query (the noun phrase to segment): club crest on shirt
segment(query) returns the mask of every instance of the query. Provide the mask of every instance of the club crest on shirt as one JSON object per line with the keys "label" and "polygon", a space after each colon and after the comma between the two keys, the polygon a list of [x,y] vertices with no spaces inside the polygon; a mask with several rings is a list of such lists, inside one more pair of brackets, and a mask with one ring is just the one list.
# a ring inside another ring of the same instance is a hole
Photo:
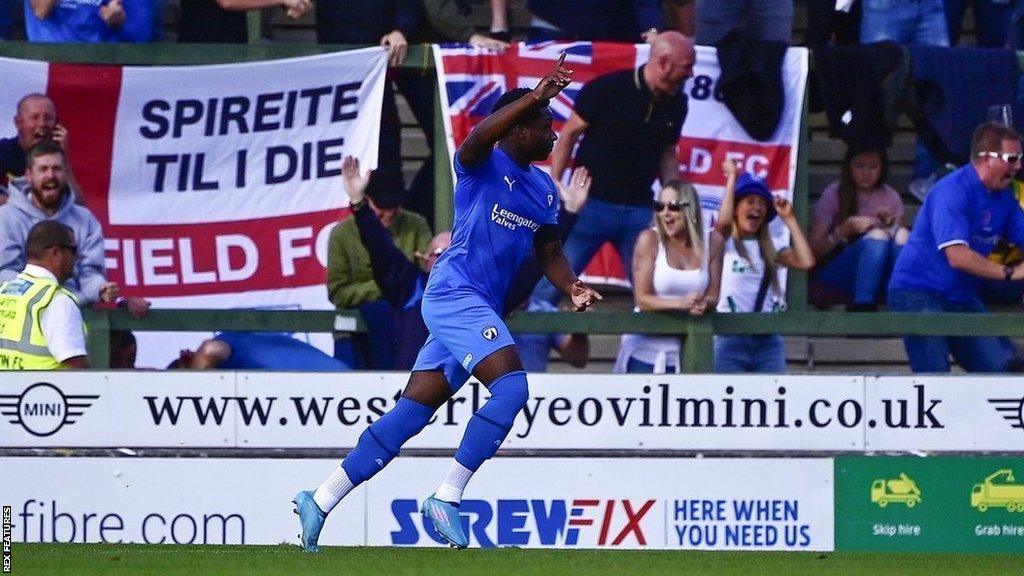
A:
{"label": "club crest on shirt", "polygon": [[481,332],[482,336],[488,341],[492,341],[496,339],[498,335],[498,331],[495,326],[491,325],[484,328]]}

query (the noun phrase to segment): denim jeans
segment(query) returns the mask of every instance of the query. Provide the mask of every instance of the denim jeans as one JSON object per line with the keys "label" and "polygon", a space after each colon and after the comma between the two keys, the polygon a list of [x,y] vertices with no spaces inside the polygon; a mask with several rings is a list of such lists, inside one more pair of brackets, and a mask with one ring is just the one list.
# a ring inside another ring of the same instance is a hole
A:
{"label": "denim jeans", "polygon": [[864,0],[861,28],[861,43],[871,43],[886,40],[891,40],[901,44],[909,44],[913,43],[940,46],[949,46],[949,40],[943,0]]}
{"label": "denim jeans", "polygon": [[[644,362],[633,357],[632,357],[627,361],[626,373],[631,374],[654,374],[655,365]],[[676,372],[676,367],[673,365],[667,365],[665,370],[667,374],[672,374]]]}
{"label": "denim jeans", "polygon": [[[1014,358],[1013,347],[1006,338],[967,336],[952,337],[948,336],[905,336],[903,340],[908,358],[913,372],[950,372],[949,354],[968,372],[1005,372],[1009,361]],[[888,296],[888,306],[891,311],[920,312],[986,312],[985,307],[977,297],[964,301],[951,301],[934,292],[901,290],[890,290]]]}
{"label": "denim jeans", "polygon": [[730,335],[730,336],[714,336],[714,372],[719,373],[785,373],[786,369],[784,345],[780,335]]}
{"label": "denim jeans", "polygon": [[971,7],[976,29],[977,45],[983,47],[1002,48],[1006,46],[1007,36],[1014,0],[944,0],[948,32],[951,45],[957,45],[960,39],[964,14],[969,3]]}
{"label": "denim jeans", "polygon": [[743,23],[746,31],[759,40],[784,42],[788,44],[792,42],[792,35],[794,4],[791,0],[696,0],[695,15],[696,42],[701,45],[715,46],[729,31]]}
{"label": "denim jeans", "polygon": [[829,261],[816,272],[817,280],[832,287],[837,288],[852,295],[853,304],[871,304],[876,302],[880,292],[887,284],[897,255],[902,247],[891,241],[864,237],[847,246],[842,252]]}
{"label": "denim jeans", "polygon": [[[585,204],[563,247],[564,253],[570,265],[575,272],[580,273],[606,241],[612,241],[620,256],[625,270],[630,274],[634,247],[639,234],[652,224],[653,214],[651,207],[647,205],[639,206],[609,203],[591,197]],[[539,282],[533,293],[533,298],[556,305],[561,296],[560,292],[545,278]]]}

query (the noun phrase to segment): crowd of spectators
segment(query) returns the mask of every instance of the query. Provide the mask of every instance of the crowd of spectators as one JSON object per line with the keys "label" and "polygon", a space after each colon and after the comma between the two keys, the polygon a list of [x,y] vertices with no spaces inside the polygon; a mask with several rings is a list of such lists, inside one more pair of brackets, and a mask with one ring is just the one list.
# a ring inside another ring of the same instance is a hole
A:
{"label": "crowd of spectators", "polygon": [[[861,102],[836,111],[834,96],[826,103],[834,134],[848,145],[837,180],[820,191],[806,238],[789,202],[772,195],[762,175],[746,174],[726,162],[726,193],[714,223],[702,219],[700,199],[692,185],[679,179],[676,143],[688,110],[683,84],[693,75],[696,45],[735,46],[737,29],[750,42],[791,43],[796,2],[781,0],[641,0],[527,1],[528,29],[515,28],[508,0],[490,0],[490,27],[477,29],[471,12],[484,8],[472,0],[378,0],[354,3],[321,0],[179,0],[177,41],[243,43],[249,35],[245,11],[277,9],[295,21],[312,15],[317,43],[386,46],[391,67],[384,93],[378,168],[371,177],[346,158],[343,178],[353,211],[330,235],[326,284],[330,301],[340,309],[359,309],[369,330],[337,340],[335,368],[404,369],[426,335],[416,303],[432,262],[451,242],[446,230],[433,234],[435,77],[429,67],[402,67],[410,43],[461,42],[500,52],[513,40],[595,40],[651,43],[650,60],[640,67],[599,77],[583,86],[551,157],[551,171],[561,198],[565,254],[579,272],[605,243],[612,242],[630,276],[636,310],[690,313],[776,312],[786,308],[780,269],[811,270],[812,303],[825,307],[838,302],[853,311],[985,310],[985,302],[1020,306],[1024,288],[1022,261],[1024,184],[1013,179],[1020,167],[1020,143],[1009,113],[1000,123],[981,124],[986,113],[978,98],[955,112],[959,132],[927,123],[929,102],[968,102],[933,76],[902,92],[892,87],[901,70],[907,87],[936,57],[918,46],[953,47],[962,42],[965,11],[973,12],[975,50],[1019,48],[1024,40],[1024,0],[844,0],[809,4],[805,44],[823,51],[822,63],[843,61],[832,48],[897,46],[895,71],[853,95],[884,96],[886,110],[865,112]],[[142,318],[150,305],[142,298],[121,298],[118,285],[105,279],[102,230],[88,209],[67,157],[68,130],[58,123],[54,103],[42,93],[21,98],[13,117],[17,136],[0,140],[0,259],[0,283],[39,269],[26,242],[38,222],[60,222],[72,230],[74,242],[43,247],[43,252],[73,246],[74,268],[66,277],[51,271],[78,303],[120,305]],[[0,0],[0,39],[24,37],[36,42],[149,42],[163,39],[165,0],[23,0]],[[1007,339],[916,337],[904,339],[914,371],[947,371],[950,353],[967,370],[1002,371],[1021,362]],[[714,365],[717,371],[786,371],[781,338],[770,336],[716,336]],[[660,372],[681,370],[679,340],[626,334],[616,364],[616,371]],[[246,350],[275,345],[275,335],[243,337],[223,332],[180,358],[181,367],[228,366]],[[586,363],[590,341],[583,335],[517,335],[522,355],[534,357],[530,370],[542,369],[552,349],[575,366]],[[903,111],[920,131],[908,189],[894,189],[889,154],[895,115]],[[408,183],[403,172],[397,93],[402,93],[424,134],[430,154]],[[557,311],[558,294],[527,263],[505,310]],[[773,241],[767,226],[777,216],[788,230],[789,243]],[[915,221],[901,191],[924,200]],[[977,126],[967,157],[962,126]]]}

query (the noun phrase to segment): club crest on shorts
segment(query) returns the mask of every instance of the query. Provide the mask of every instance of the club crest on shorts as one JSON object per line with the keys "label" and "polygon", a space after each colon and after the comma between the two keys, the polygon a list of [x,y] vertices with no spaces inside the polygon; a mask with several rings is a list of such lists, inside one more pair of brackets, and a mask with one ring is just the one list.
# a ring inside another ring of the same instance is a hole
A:
{"label": "club crest on shorts", "polygon": [[495,326],[491,325],[484,328],[481,332],[482,336],[488,341],[492,341],[496,339],[498,335],[498,331]]}

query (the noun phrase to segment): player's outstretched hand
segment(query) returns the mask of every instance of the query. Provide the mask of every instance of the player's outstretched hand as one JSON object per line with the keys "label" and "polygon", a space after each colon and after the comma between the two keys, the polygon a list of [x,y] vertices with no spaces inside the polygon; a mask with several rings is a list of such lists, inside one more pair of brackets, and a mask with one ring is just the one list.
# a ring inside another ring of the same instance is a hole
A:
{"label": "player's outstretched hand", "polygon": [[368,185],[370,177],[369,171],[365,174],[361,173],[358,157],[350,156],[346,156],[343,161],[342,168],[342,180],[344,188],[349,197],[350,203],[355,203],[361,201],[365,196],[365,191]]}
{"label": "player's outstretched hand", "polygon": [[559,58],[554,69],[540,81],[533,91],[534,95],[538,100],[545,101],[549,100],[570,84],[573,71],[564,67],[565,53],[563,52]]}
{"label": "player's outstretched hand", "polygon": [[578,312],[588,309],[591,305],[597,301],[603,300],[603,297],[595,290],[584,284],[579,279],[571,286],[571,297],[573,304],[574,310]]}

